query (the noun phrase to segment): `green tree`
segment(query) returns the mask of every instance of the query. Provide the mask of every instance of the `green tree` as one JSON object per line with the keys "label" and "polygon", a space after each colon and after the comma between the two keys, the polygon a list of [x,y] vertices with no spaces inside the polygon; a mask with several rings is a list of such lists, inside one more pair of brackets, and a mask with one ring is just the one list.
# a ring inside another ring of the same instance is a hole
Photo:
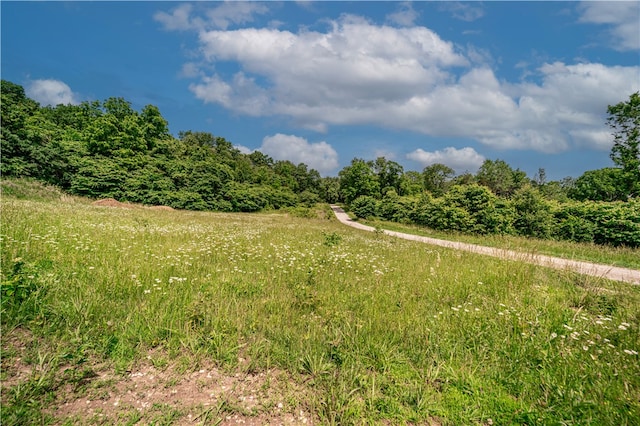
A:
{"label": "green tree", "polygon": [[436,163],[429,166],[425,167],[422,173],[424,188],[435,196],[438,197],[443,195],[446,191],[451,182],[451,180],[455,174],[453,169],[441,163]]}
{"label": "green tree", "polygon": [[379,187],[383,196],[387,190],[392,189],[397,192],[401,192],[401,182],[404,171],[401,165],[393,161],[388,160],[383,157],[378,157],[372,164],[374,172],[377,177]]}
{"label": "green tree", "polygon": [[349,166],[347,166],[339,172],[340,182],[340,191],[343,200],[348,204],[360,196],[366,195],[369,196],[378,196],[380,188],[378,180],[373,168],[373,164],[362,159],[354,158]]}
{"label": "green tree", "polygon": [[423,190],[423,181],[422,176],[419,172],[415,171],[408,171],[403,174],[400,186],[402,190],[398,194],[405,195],[415,195],[420,194]]}
{"label": "green tree", "polygon": [[607,120],[608,124],[613,131],[614,141],[610,156],[614,163],[622,168],[622,175],[621,183],[625,192],[628,197],[635,197],[640,196],[640,92],[633,93],[627,102],[621,102],[612,106],[608,106],[608,112],[609,116]]}
{"label": "green tree", "polygon": [[156,139],[163,139],[169,137],[168,123],[162,116],[158,108],[153,105],[148,105],[143,108],[140,116],[144,127],[144,135],[148,143],[152,142]]}
{"label": "green tree", "polygon": [[337,177],[325,177],[320,179],[319,184],[319,194],[321,198],[326,202],[331,203],[335,203],[341,200],[340,189],[340,179]]}
{"label": "green tree", "polygon": [[518,169],[514,170],[503,160],[496,160],[494,161],[486,159],[476,174],[476,178],[479,184],[486,186],[492,190],[497,196],[508,197],[513,194],[526,183],[526,174]]}
{"label": "green tree", "polygon": [[569,192],[569,197],[576,200],[583,201],[587,200],[598,201],[618,201],[627,199],[627,193],[623,184],[624,176],[623,170],[618,168],[605,168],[601,169],[587,171],[576,180]]}
{"label": "green tree", "polygon": [[38,111],[38,103],[26,97],[23,87],[2,79],[1,84],[1,98],[0,103],[2,124],[0,128],[0,148],[2,155],[2,161],[0,161],[0,170],[3,176],[40,177],[39,166],[34,157],[38,150],[30,136],[27,127],[27,121]]}

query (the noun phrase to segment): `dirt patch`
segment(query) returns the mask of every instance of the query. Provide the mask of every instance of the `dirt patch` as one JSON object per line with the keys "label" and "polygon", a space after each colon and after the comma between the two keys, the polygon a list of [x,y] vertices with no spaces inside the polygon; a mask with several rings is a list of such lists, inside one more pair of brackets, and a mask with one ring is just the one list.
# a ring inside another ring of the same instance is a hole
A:
{"label": "dirt patch", "polygon": [[34,345],[41,350],[43,347],[28,330],[16,329],[4,334],[2,341],[2,404],[8,403],[11,389],[44,376],[52,377],[55,398],[47,402],[44,411],[53,417],[55,424],[164,424],[181,425],[204,424],[231,425],[263,425],[268,424],[291,425],[312,425],[318,423],[307,407],[299,405],[300,396],[313,391],[298,383],[286,372],[274,369],[255,372],[238,371],[228,372],[205,360],[188,365],[185,360],[170,361],[165,353],[156,350],[149,352],[147,358],[125,373],[118,373],[112,365],[98,360],[88,360],[80,365],[69,365],[57,357],[46,356],[41,359],[33,359]]}
{"label": "dirt patch", "polygon": [[91,419],[115,423],[120,419],[138,417],[143,424],[171,419],[171,424],[209,423],[225,425],[240,424],[250,425],[279,424],[288,425],[315,424],[310,415],[304,408],[289,405],[287,396],[299,392],[285,373],[271,370],[254,374],[239,373],[229,374],[211,366],[187,373],[181,373],[175,366],[159,369],[151,365],[143,365],[124,376],[114,376],[110,371],[101,372],[94,381],[94,386],[80,397],[72,388],[60,393],[67,397],[58,402],[53,414],[60,419],[76,419],[82,423]]}
{"label": "dirt patch", "polygon": [[106,198],[108,199],[104,199],[98,200],[92,203],[92,205],[99,206],[112,207],[132,209],[140,207],[130,203],[126,203],[120,202],[112,198]]}

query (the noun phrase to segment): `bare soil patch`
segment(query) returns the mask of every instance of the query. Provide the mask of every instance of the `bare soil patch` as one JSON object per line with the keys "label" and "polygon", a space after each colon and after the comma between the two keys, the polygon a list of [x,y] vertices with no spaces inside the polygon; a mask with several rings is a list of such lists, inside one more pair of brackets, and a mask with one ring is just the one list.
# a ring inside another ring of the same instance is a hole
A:
{"label": "bare soil patch", "polygon": [[[7,403],[11,389],[43,375],[55,373],[57,387],[54,400],[47,404],[46,412],[55,418],[55,424],[164,424],[181,425],[204,424],[231,425],[312,425],[318,423],[307,407],[298,405],[295,401],[301,401],[300,395],[308,394],[311,390],[295,382],[287,373],[274,369],[257,372],[236,371],[229,372],[219,368],[211,361],[201,360],[191,366],[181,362],[166,361],[166,354],[152,350],[145,359],[125,373],[118,373],[110,363],[89,360],[81,366],[65,364],[58,359],[48,358],[45,364],[33,359],[33,344],[43,349],[27,330],[15,329],[3,336],[2,349],[2,404]],[[82,380],[65,381],[65,377],[75,373]]]}
{"label": "bare soil patch", "polygon": [[92,203],[92,205],[99,206],[112,207],[132,209],[140,207],[130,203],[126,203],[120,202],[112,198],[106,198],[108,199],[104,199],[98,200]]}

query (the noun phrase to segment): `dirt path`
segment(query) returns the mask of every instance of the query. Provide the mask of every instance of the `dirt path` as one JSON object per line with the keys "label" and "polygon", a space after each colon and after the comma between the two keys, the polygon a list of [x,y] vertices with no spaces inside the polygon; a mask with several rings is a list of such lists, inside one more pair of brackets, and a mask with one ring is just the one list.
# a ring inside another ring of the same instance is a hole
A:
{"label": "dirt path", "polygon": [[[549,256],[526,253],[465,243],[449,241],[414,235],[392,231],[384,230],[384,234],[401,238],[449,248],[457,249],[501,258],[525,262],[562,270],[571,270],[583,274],[640,285],[640,270],[631,269],[559,258]],[[353,221],[339,206],[331,205],[333,211],[339,221],[348,226],[367,231],[374,231],[375,228]]]}

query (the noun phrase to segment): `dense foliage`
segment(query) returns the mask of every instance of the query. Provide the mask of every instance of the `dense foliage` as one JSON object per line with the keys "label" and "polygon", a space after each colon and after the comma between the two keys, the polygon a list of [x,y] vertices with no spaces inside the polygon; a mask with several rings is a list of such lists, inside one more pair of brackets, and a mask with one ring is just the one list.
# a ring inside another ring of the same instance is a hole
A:
{"label": "dense foliage", "polygon": [[21,86],[3,80],[2,85],[2,176],[32,177],[53,184],[71,193],[96,198],[111,197],[120,200],[194,210],[254,211],[313,203],[320,199],[320,174],[303,164],[296,165],[288,161],[276,161],[261,153],[243,154],[224,138],[201,132],[185,131],[175,138],[169,134],[167,123],[156,106],[148,105],[138,113],[123,98],[110,98],[103,102],[85,102],[79,105],[63,105],[42,107],[26,96]]}
{"label": "dense foliage", "polygon": [[486,160],[475,175],[467,173],[458,176],[445,164],[432,164],[420,172],[404,170],[400,164],[380,157],[373,161],[356,158],[335,177],[322,177],[307,165],[275,160],[257,150],[245,155],[223,138],[205,132],[185,131],[174,137],[157,107],[148,104],[139,113],[124,99],[116,98],[73,105],[41,106],[26,96],[22,86],[2,80],[1,172],[3,176],[30,177],[53,184],[70,193],[95,198],[111,197],[120,200],[194,210],[238,211],[249,212],[295,206],[312,206],[318,202],[344,202],[359,218],[378,217],[392,221],[413,223],[440,230],[485,234],[508,234],[640,247],[640,150],[639,146],[640,94],[632,94],[629,101],[608,107],[608,123],[613,130],[614,144],[610,155],[617,167],[588,171],[579,177],[547,182],[544,169],[540,169],[533,179],[501,160]]}

